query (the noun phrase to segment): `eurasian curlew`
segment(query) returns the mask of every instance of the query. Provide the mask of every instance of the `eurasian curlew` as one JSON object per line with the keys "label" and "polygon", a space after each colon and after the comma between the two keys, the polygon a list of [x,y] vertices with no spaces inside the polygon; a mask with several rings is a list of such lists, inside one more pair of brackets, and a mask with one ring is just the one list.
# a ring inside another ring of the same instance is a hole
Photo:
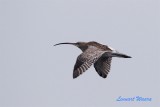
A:
{"label": "eurasian curlew", "polygon": [[54,46],[64,44],[70,44],[76,46],[82,50],[82,52],[77,58],[77,60],[74,67],[73,74],[73,78],[76,78],[84,72],[90,67],[91,67],[92,64],[94,64],[94,67],[96,71],[101,77],[106,78],[109,72],[111,67],[111,63],[112,57],[129,58],[131,58],[132,57],[121,53],[120,53],[114,49],[108,46],[104,45],[101,44],[93,41],[89,42],[85,42],[69,43],[59,43],[54,45]]}

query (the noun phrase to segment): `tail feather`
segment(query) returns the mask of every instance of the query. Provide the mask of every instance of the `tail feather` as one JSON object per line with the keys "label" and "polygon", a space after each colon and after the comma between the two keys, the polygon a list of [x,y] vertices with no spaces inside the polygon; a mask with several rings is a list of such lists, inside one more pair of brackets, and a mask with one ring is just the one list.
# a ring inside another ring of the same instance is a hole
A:
{"label": "tail feather", "polygon": [[131,58],[133,57],[120,53],[112,53],[113,58],[114,57],[118,57],[127,58]]}

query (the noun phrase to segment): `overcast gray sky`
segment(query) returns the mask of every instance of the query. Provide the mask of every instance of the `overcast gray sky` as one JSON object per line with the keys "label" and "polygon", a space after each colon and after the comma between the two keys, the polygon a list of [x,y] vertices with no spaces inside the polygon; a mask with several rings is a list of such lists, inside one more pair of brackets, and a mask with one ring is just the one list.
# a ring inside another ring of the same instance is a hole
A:
{"label": "overcast gray sky", "polygon": [[[110,107],[160,107],[160,84],[160,47],[160,1],[158,0],[0,0],[0,107]],[[106,79],[101,78],[95,71],[93,66],[82,75],[75,79],[72,78],[73,68],[77,57],[81,52],[78,48],[68,45],[54,47],[53,45],[60,42],[76,42],[78,41],[96,41],[114,48],[121,52],[129,55],[133,57],[132,59],[113,58],[112,63],[111,71]],[[128,98],[138,96],[146,98],[152,98],[152,101],[148,102],[139,102],[135,101],[129,102],[119,102],[115,100],[120,96]]]}

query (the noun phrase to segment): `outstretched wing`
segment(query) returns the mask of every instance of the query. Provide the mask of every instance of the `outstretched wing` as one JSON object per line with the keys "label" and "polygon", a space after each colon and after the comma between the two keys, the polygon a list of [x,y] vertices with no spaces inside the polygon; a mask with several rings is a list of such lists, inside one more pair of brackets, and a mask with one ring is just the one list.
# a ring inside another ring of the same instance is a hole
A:
{"label": "outstretched wing", "polygon": [[101,77],[106,78],[109,72],[111,67],[111,63],[112,57],[109,57],[103,56],[97,60],[94,64],[95,69],[97,72]]}
{"label": "outstretched wing", "polygon": [[90,68],[90,67],[94,62],[94,60],[92,60],[84,62],[79,58],[77,58],[76,65],[75,63],[73,74],[73,78],[77,78],[78,76],[84,72],[89,68]]}
{"label": "outstretched wing", "polygon": [[89,68],[90,68],[92,64],[96,62],[101,56],[104,52],[105,51],[96,51],[93,49],[89,50],[88,50],[79,55],[77,59],[76,63],[74,67],[73,76],[73,78],[76,78],[84,72]]}

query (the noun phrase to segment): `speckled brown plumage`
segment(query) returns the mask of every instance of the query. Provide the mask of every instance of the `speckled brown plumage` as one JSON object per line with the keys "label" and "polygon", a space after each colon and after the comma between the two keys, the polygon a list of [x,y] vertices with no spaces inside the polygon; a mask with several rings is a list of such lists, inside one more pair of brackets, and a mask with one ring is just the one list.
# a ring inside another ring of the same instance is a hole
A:
{"label": "speckled brown plumage", "polygon": [[77,58],[77,60],[74,67],[73,74],[73,78],[76,78],[84,72],[89,68],[90,68],[93,63],[94,65],[94,67],[96,71],[101,77],[106,78],[109,72],[111,67],[111,63],[112,57],[113,57],[130,58],[131,58],[131,57],[124,54],[120,53],[112,48],[105,45],[103,45],[94,41],[90,41],[92,42],[85,42],[69,43],[61,43],[54,45],[57,46],[55,45],[66,44],[71,44],[76,46],[82,50],[82,52]]}

